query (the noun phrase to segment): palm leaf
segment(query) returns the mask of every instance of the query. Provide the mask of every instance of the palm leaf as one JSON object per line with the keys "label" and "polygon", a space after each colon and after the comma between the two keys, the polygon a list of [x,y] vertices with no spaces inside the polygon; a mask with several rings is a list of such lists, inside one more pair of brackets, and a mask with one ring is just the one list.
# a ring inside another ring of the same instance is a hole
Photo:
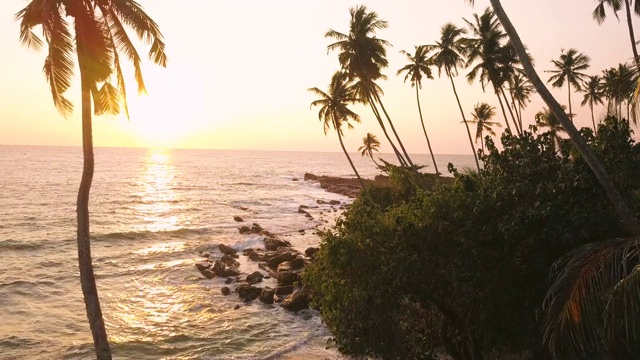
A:
{"label": "palm leaf", "polygon": [[67,117],[73,109],[72,103],[62,95],[68,90],[71,85],[74,64],[73,57],[74,45],[73,47],[72,36],[69,30],[69,25],[62,16],[57,5],[49,3],[43,3],[50,6],[43,6],[43,19],[47,19],[42,24],[46,39],[49,45],[49,50],[43,70],[50,86],[54,104],[60,113]]}

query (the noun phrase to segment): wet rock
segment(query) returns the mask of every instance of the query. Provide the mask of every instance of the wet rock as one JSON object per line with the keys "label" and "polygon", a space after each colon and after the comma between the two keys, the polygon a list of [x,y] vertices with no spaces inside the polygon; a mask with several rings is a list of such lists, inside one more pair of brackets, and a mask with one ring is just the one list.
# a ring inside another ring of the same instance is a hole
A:
{"label": "wet rock", "polygon": [[292,245],[287,241],[282,240],[275,238],[268,237],[270,238],[265,238],[263,241],[266,249],[270,251],[274,251],[282,247],[289,247]]}
{"label": "wet rock", "polygon": [[205,269],[200,272],[208,279],[211,279],[215,277],[216,275],[213,271],[208,269]]}
{"label": "wet rock", "polygon": [[251,285],[261,282],[264,277],[265,276],[261,273],[262,272],[256,271],[251,274],[247,275],[246,279],[247,283]]}
{"label": "wet rock", "polygon": [[264,230],[264,229],[259,233],[262,235],[266,237],[273,238],[277,238],[277,236],[273,233],[267,230]]}
{"label": "wet rock", "polygon": [[332,200],[328,202],[330,203],[328,204],[333,205],[339,205],[342,203],[338,200]]}
{"label": "wet rock", "polygon": [[230,284],[234,282],[235,280],[235,278],[233,277],[228,277],[227,279],[226,277],[225,284]]}
{"label": "wet rock", "polygon": [[268,263],[269,267],[274,268],[278,268],[281,263],[286,262],[293,260],[296,256],[294,253],[290,252],[285,252],[278,255],[271,259]]}
{"label": "wet rock", "polygon": [[251,232],[251,228],[249,226],[243,225],[245,226],[241,226],[239,229],[240,234],[250,234]]}
{"label": "wet rock", "polygon": [[253,300],[259,297],[262,291],[262,288],[253,286],[252,285],[244,284],[245,285],[241,285],[236,289],[240,298],[245,302]]}
{"label": "wet rock", "polygon": [[219,260],[227,266],[230,267],[239,267],[240,264],[239,263],[235,258],[230,255],[225,255]]}
{"label": "wet rock", "polygon": [[292,177],[292,181],[299,181],[299,179],[294,177],[293,179]]}
{"label": "wet rock", "polygon": [[304,229],[300,229],[299,231],[298,229],[298,233],[302,234],[303,236],[305,234],[305,230]]}
{"label": "wet rock", "polygon": [[229,267],[219,260],[217,260],[214,264],[211,270],[216,274],[221,277],[226,277],[237,276],[241,273],[240,272],[237,268],[238,267]]}
{"label": "wet rock", "polygon": [[262,250],[252,248],[248,248],[243,250],[243,255],[248,256],[250,260],[255,261],[259,261],[263,259],[264,253]]}
{"label": "wet rock", "polygon": [[302,256],[298,256],[291,260],[290,259],[291,267],[293,270],[297,270],[303,268],[305,264],[304,262],[304,258],[300,257]]}
{"label": "wet rock", "polygon": [[251,230],[251,233],[255,233],[258,234],[262,232],[260,231],[263,231],[262,227],[258,224],[257,223],[253,223],[253,224],[250,230]]}
{"label": "wet rock", "polygon": [[230,294],[231,292],[230,288],[228,287],[222,287],[221,290],[222,295],[226,296]]}
{"label": "wet rock", "polygon": [[306,217],[310,219],[313,219],[312,215],[308,213],[306,213],[305,216]]}
{"label": "wet rock", "polygon": [[294,287],[291,285],[287,285],[285,286],[278,286],[275,290],[275,294],[278,295],[288,295],[293,293]]}
{"label": "wet rock", "polygon": [[319,250],[319,248],[314,247],[310,247],[305,250],[305,255],[311,258],[313,258],[315,255]]}
{"label": "wet rock", "polygon": [[309,206],[305,205],[301,205],[300,204],[299,209],[309,209]]}
{"label": "wet rock", "polygon": [[298,213],[304,214],[308,214],[309,213],[305,210],[301,208],[299,208],[298,211]]}
{"label": "wet rock", "polygon": [[201,272],[206,269],[210,269],[212,265],[212,263],[208,262],[204,261],[206,262],[199,262],[195,263],[196,268]]}
{"label": "wet rock", "polygon": [[234,221],[239,222],[244,222],[243,218],[239,216],[234,216]]}
{"label": "wet rock", "polygon": [[284,262],[279,265],[276,273],[277,277],[276,278],[279,285],[292,285],[297,282],[299,282],[300,278],[299,274],[295,273],[292,271],[290,262]]}
{"label": "wet rock", "polygon": [[280,306],[287,310],[292,311],[298,311],[310,308],[309,307],[309,295],[307,290],[303,289],[295,292],[283,301]]}
{"label": "wet rock", "polygon": [[321,205],[328,204],[326,201],[319,199],[315,201],[317,202],[316,203]]}
{"label": "wet rock", "polygon": [[259,298],[260,301],[266,304],[273,304],[274,300],[275,290],[269,287],[264,287],[266,288],[263,288]]}
{"label": "wet rock", "polygon": [[218,247],[221,252],[226,255],[234,256],[236,255],[238,251],[229,246],[223,244],[219,244]]}
{"label": "wet rock", "polygon": [[239,310],[237,309],[241,308],[241,305],[236,305],[234,308],[234,310]]}

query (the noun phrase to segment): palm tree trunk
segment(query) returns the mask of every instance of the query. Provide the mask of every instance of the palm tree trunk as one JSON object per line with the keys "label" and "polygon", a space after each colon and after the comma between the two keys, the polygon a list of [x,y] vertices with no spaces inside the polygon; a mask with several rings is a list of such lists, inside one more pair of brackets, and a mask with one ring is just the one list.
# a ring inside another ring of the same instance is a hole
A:
{"label": "palm tree trunk", "polygon": [[597,135],[597,128],[595,122],[594,114],[593,103],[593,99],[590,99],[590,109],[591,113],[592,121],[594,132],[595,135]]}
{"label": "palm tree trunk", "polygon": [[397,132],[396,131],[392,121],[385,108],[380,98],[377,93],[374,92],[373,95],[375,99],[376,99],[389,123],[396,139],[398,142],[406,160],[410,166],[414,166]]}
{"label": "palm tree trunk", "polygon": [[626,10],[629,33],[634,59],[636,66],[640,67],[639,58],[634,32],[632,21],[632,17],[629,0],[625,0],[625,6]]}
{"label": "palm tree trunk", "polygon": [[367,87],[366,92],[367,100],[373,112],[376,119],[381,127],[386,138],[389,142],[394,152],[398,159],[401,166],[406,166],[407,164],[402,155],[397,148],[391,139],[382,120],[381,116],[375,104],[368,88]]}
{"label": "palm tree trunk", "polygon": [[567,79],[568,90],[568,94],[569,112],[569,117],[571,121],[572,123],[573,121],[573,116],[571,98],[571,85],[569,81]]}
{"label": "palm tree trunk", "polygon": [[454,81],[449,69],[446,69],[446,72],[450,80],[457,102],[460,111],[468,134],[468,136],[474,157],[475,162],[477,167],[477,170],[480,171],[480,169],[477,154],[473,142],[471,134],[468,123],[460,102],[455,85]]}
{"label": "palm tree trunk", "polygon": [[94,160],[92,134],[91,82],[86,73],[86,65],[83,59],[84,43],[81,21],[77,17],[75,26],[76,34],[76,44],[80,71],[82,98],[82,126],[83,148],[83,171],[77,199],[77,239],[80,280],[88,319],[93,338],[97,360],[111,360],[112,357],[104,322],[102,315],[91,257],[90,238],[89,197],[94,171]]}
{"label": "palm tree trunk", "polygon": [[361,185],[363,190],[364,190],[365,186],[363,179],[361,178],[346,149],[344,145],[343,140],[341,134],[341,130],[340,126],[336,120],[334,115],[333,120],[334,122],[334,126],[338,135],[339,140],[341,147],[351,166]]}
{"label": "palm tree trunk", "polygon": [[510,134],[513,134],[513,132],[507,117],[505,109],[499,93],[495,86],[494,87],[494,92],[498,99],[504,119],[506,125],[508,130],[509,130]]}
{"label": "palm tree trunk", "polygon": [[518,123],[511,107],[505,93],[504,89],[500,86],[500,90],[507,108],[509,111],[510,116],[519,135],[522,135],[523,130],[521,126]]}
{"label": "palm tree trunk", "polygon": [[626,204],[611,178],[605,170],[602,164],[588,146],[569,118],[564,112],[559,104],[546,87],[537,74],[528,56],[525,48],[515,28],[502,7],[500,0],[489,0],[498,18],[502,24],[512,43],[527,76],[547,105],[554,113],[576,147],[597,177],[619,216],[621,221],[621,225],[629,234],[634,235],[640,234],[640,225]]}
{"label": "palm tree trunk", "polygon": [[423,118],[423,114],[422,114],[420,101],[418,84],[414,84],[416,89],[416,95],[418,108],[421,122],[423,130],[428,146],[429,151],[433,162],[436,175],[440,174],[439,173],[435,158],[426,129]]}

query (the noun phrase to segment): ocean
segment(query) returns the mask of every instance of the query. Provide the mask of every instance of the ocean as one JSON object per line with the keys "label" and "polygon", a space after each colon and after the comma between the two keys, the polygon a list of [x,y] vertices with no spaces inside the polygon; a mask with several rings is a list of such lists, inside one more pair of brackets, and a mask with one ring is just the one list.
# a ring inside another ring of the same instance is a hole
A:
{"label": "ocean", "polygon": [[[240,225],[257,223],[302,251],[320,242],[315,230],[330,227],[341,210],[336,206],[318,205],[318,200],[337,200],[347,205],[351,200],[343,196],[326,192],[316,183],[304,181],[304,173],[354,177],[343,153],[96,148],[96,169],[90,200],[93,263],[104,316],[114,356],[118,359],[341,359],[335,349],[325,347],[330,334],[315,311],[288,312],[277,305],[266,305],[256,301],[244,304],[237,296],[220,294],[225,279],[205,279],[195,267],[203,251],[215,251],[216,244],[226,244],[238,250],[262,246],[262,237],[255,234],[241,235],[237,229]],[[77,266],[75,202],[82,169],[82,150],[76,147],[0,146],[0,359],[88,359],[93,357],[93,346],[81,293]],[[473,157],[462,155],[438,155],[440,172],[446,172],[446,164],[451,161],[460,168],[473,166]],[[352,154],[356,166],[363,177],[371,178],[379,173],[370,159]],[[258,269],[257,265],[240,256],[240,268],[246,275]],[[300,205],[316,206],[310,219],[297,212]],[[430,156],[416,155],[411,158],[418,164],[429,164]],[[274,287],[275,279],[269,279],[260,284]],[[240,216],[245,222],[236,222],[233,216]],[[391,161],[392,156],[387,154],[380,156]]]}

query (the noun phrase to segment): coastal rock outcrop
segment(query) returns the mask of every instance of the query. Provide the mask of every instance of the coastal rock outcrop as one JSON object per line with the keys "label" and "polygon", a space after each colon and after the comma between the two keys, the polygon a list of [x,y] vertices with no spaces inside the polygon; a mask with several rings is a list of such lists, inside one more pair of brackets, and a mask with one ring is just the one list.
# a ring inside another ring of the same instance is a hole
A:
{"label": "coastal rock outcrop", "polygon": [[283,308],[290,311],[298,311],[309,308],[309,293],[306,289],[302,289],[295,292],[291,295],[282,301],[283,302],[279,305]]}

